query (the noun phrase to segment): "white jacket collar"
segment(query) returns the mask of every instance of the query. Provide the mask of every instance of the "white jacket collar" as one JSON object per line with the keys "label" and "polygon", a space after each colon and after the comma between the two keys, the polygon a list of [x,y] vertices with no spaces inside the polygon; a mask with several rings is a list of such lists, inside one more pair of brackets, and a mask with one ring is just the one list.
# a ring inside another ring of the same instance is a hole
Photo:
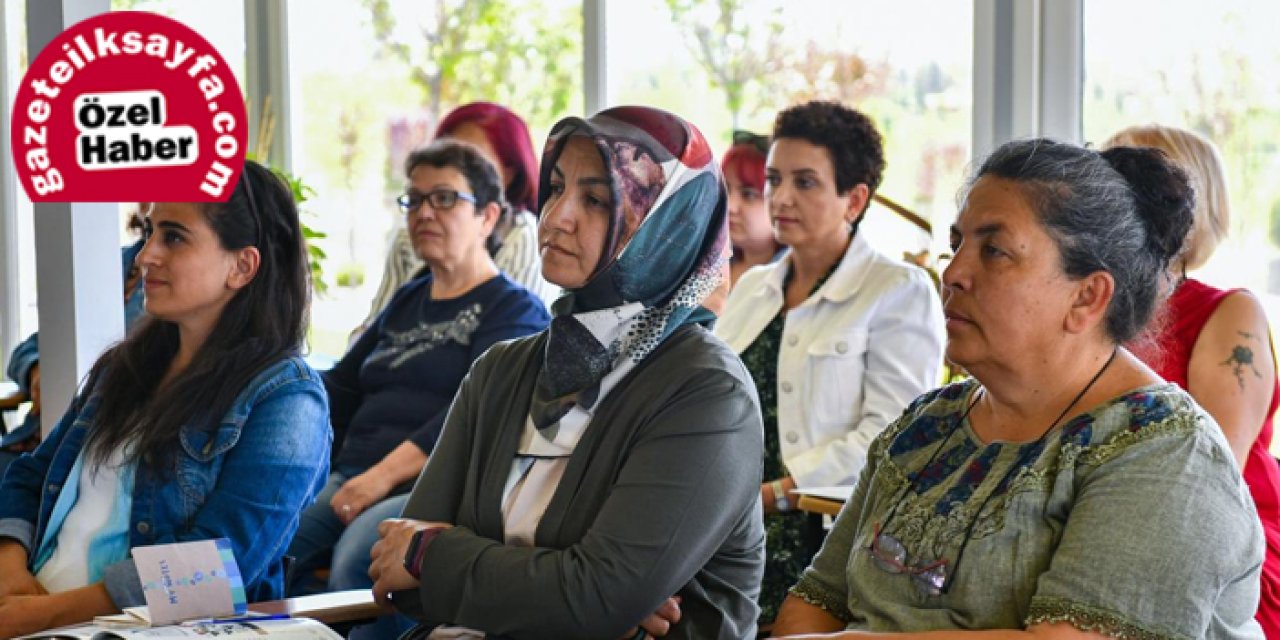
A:
{"label": "white jacket collar", "polygon": [[[868,243],[862,233],[856,233],[836,269],[817,292],[816,296],[834,302],[841,302],[850,298],[857,292],[867,277],[870,264],[876,259],[877,253]],[[764,286],[757,290],[756,296],[768,295],[778,297],[784,296],[783,283],[790,268],[793,254],[789,251],[773,265],[770,271],[765,277]]]}

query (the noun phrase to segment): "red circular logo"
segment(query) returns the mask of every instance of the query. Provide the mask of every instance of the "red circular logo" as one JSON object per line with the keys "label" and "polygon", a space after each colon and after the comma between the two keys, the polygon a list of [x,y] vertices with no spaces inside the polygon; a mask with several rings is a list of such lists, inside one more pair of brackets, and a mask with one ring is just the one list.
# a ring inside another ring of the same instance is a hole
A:
{"label": "red circular logo", "polygon": [[32,202],[225,201],[230,196],[245,161],[247,122],[243,95],[228,64],[203,37],[179,22],[157,14],[142,12],[112,12],[89,18],[67,29],[45,47],[27,70],[13,107],[11,141],[17,172]]}

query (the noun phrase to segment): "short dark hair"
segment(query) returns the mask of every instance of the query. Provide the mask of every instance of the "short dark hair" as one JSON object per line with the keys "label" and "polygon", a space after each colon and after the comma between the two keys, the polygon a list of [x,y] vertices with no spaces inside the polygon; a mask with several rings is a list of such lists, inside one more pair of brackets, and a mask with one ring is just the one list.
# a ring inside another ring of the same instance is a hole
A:
{"label": "short dark hair", "polygon": [[[505,228],[513,214],[504,196],[502,180],[497,168],[474,145],[458,140],[443,138],[410,152],[405,161],[404,173],[407,180],[417,167],[424,165],[440,168],[452,168],[462,173],[476,199],[475,206],[477,213],[492,203],[498,203],[501,212],[495,229]],[[502,239],[492,232],[486,242],[486,248],[492,256],[500,246]]]}
{"label": "short dark hair", "polygon": [[870,194],[874,194],[881,183],[885,162],[882,137],[871,120],[860,112],[833,101],[812,101],[785,109],[776,116],[771,140],[783,138],[799,139],[827,149],[833,163],[837,193],[845,194],[857,184],[866,184]]}
{"label": "short dark hair", "polygon": [[1077,279],[1104,270],[1115,280],[1115,291],[1105,317],[1106,331],[1119,344],[1135,338],[1146,326],[1162,298],[1161,280],[1166,278],[1171,260],[1179,254],[1193,221],[1194,192],[1184,171],[1168,160],[1163,152],[1152,148],[1115,147],[1100,153],[1089,149],[1045,139],[1025,139],[1004,144],[987,157],[968,184],[970,190],[979,178],[990,175],[1018,183],[1024,197],[1060,250],[1063,272]]}

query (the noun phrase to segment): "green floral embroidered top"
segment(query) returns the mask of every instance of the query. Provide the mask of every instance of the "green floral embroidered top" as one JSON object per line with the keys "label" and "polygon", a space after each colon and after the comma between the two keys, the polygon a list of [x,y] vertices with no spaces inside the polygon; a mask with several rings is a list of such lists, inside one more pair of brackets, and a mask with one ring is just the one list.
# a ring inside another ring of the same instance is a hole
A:
{"label": "green floral embroidered top", "polygon": [[[816,523],[804,512],[794,510],[784,513],[772,513],[765,516],[766,544],[766,564],[758,603],[760,607],[759,623],[763,626],[774,620],[791,586],[796,583],[818,550],[825,532],[820,529],[820,520]],[[787,312],[781,310],[740,356],[755,383],[761,408],[764,433],[763,483],[791,476],[782,457],[778,426],[777,371]],[[813,285],[810,296],[823,286],[838,266],[838,262]],[[795,272],[789,269],[782,288],[787,288]]]}
{"label": "green floral embroidered top", "polygon": [[[1264,540],[1249,494],[1218,426],[1187,394],[1170,383],[1143,387],[1070,419],[1038,443],[982,443],[962,417],[978,385],[969,379],[923,395],[876,440],[855,491],[823,547],[792,593],[846,621],[851,629],[875,631],[918,631],[942,629],[1013,629],[1044,622],[1068,622],[1081,629],[1123,638],[1263,638],[1253,618],[1257,605]],[[909,567],[953,559],[973,521],[972,533],[947,591],[939,596],[924,595],[909,575],[882,570],[868,550],[875,528],[901,499],[884,532],[902,542]]]}
{"label": "green floral embroidered top", "polygon": [[[789,512],[767,514],[764,519],[766,534],[766,564],[758,603],[761,609],[758,623],[762,625],[773,622],[788,591],[798,580],[820,546],[822,531],[813,532],[809,516],[803,512],[794,510]],[[778,429],[777,392],[777,365],[786,315],[780,312],[741,355],[741,359],[755,382],[760,403],[764,430],[764,460],[762,481],[769,481],[789,476],[782,457]]]}

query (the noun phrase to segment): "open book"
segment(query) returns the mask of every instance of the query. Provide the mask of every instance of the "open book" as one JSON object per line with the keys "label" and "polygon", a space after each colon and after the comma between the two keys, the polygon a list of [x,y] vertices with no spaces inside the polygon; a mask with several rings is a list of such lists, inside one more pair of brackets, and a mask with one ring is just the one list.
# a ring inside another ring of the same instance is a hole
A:
{"label": "open book", "polygon": [[217,638],[221,640],[259,640],[263,638],[273,638],[287,640],[341,640],[341,636],[318,621],[306,618],[266,618],[259,620],[248,620],[232,622],[191,622],[178,625],[154,627],[121,628],[109,624],[89,623],[45,631],[15,640],[105,640],[201,638]]}

